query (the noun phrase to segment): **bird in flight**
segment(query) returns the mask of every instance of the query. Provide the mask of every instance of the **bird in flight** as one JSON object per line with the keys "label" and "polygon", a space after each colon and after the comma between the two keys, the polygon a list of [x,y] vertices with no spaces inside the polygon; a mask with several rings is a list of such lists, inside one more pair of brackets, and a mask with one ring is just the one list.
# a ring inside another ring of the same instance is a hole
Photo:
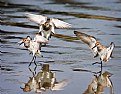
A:
{"label": "bird in flight", "polygon": [[29,20],[34,22],[38,24],[39,26],[39,34],[41,34],[41,35],[49,40],[49,37],[50,39],[52,35],[55,34],[55,30],[54,32],[55,27],[60,28],[67,28],[71,27],[71,24],[68,23],[58,19],[54,18],[49,18],[45,16],[41,15],[32,14],[30,13],[26,13],[25,15]]}
{"label": "bird in flight", "polygon": [[33,40],[32,39],[30,36],[28,36],[25,38],[24,38],[20,40],[22,41],[18,42],[20,46],[21,45],[23,44],[23,46],[29,50],[31,54],[32,52],[33,56],[33,57],[29,65],[30,66],[33,61],[35,65],[37,65],[35,61],[36,59],[36,54],[38,56],[42,56],[40,51],[41,49],[41,44],[43,43],[47,44],[45,43],[48,43],[48,40],[40,35],[38,34],[37,33]]}
{"label": "bird in flight", "polygon": [[[94,37],[84,33],[76,31],[74,31],[74,33],[77,37],[79,39],[83,42],[87,44],[91,49],[94,54],[94,58],[95,57],[99,56],[101,61],[100,65],[101,63],[101,69],[102,67],[102,61],[105,62],[109,61],[110,57],[111,59],[112,52],[114,48],[114,46],[115,46],[113,42],[112,41],[108,47],[103,46],[95,37]],[[92,63],[95,64],[99,62],[94,62],[96,63]]]}

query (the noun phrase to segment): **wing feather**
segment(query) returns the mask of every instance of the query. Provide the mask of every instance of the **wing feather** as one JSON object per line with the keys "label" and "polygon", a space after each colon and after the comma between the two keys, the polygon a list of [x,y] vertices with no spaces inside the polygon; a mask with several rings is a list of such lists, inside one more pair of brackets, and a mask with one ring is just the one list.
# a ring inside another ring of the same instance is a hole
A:
{"label": "wing feather", "polygon": [[25,16],[28,17],[29,20],[38,24],[40,24],[40,25],[45,23],[47,19],[47,17],[40,15],[33,14],[29,13],[25,13]]}
{"label": "wing feather", "polygon": [[54,18],[51,18],[51,20],[57,28],[70,28],[71,26],[71,24],[65,22]]}
{"label": "wing feather", "polygon": [[74,33],[77,37],[78,38],[83,42],[87,44],[92,50],[94,54],[94,56],[95,58],[98,54],[97,48],[96,44],[97,42],[96,38],[87,34],[81,32],[75,31],[74,32]]}
{"label": "wing feather", "polygon": [[95,37],[91,36],[81,32],[75,31],[74,32],[74,33],[77,37],[78,38],[85,43],[91,48],[93,48],[95,45],[97,41]]}
{"label": "wing feather", "polygon": [[38,34],[34,37],[35,38],[33,39],[39,43],[48,43],[48,40],[42,36]]}

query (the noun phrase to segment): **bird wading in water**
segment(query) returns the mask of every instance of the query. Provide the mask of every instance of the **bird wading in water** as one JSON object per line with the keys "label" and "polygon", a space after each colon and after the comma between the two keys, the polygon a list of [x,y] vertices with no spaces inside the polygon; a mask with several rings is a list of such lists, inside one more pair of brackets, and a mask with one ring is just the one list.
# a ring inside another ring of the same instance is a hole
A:
{"label": "bird wading in water", "polygon": [[[115,45],[114,44],[112,41],[108,47],[103,46],[95,37],[94,37],[84,33],[76,31],[74,31],[74,33],[77,37],[77,38],[88,45],[91,49],[94,54],[94,58],[95,57],[99,56],[101,61],[100,65],[101,63],[101,72],[102,70],[102,62],[108,62],[111,57],[112,53],[113,50]],[[92,63],[95,64],[100,62],[94,62],[96,63]]]}
{"label": "bird wading in water", "polygon": [[20,45],[24,44],[22,45],[29,50],[31,54],[32,52],[33,56],[33,57],[29,65],[30,66],[33,61],[34,63],[37,67],[36,61],[35,63],[36,57],[36,55],[39,56],[43,57],[42,56],[40,51],[41,49],[41,44],[43,43],[47,44],[45,43],[48,43],[48,40],[42,36],[38,34],[37,33],[33,40],[32,39],[30,36],[28,36],[25,38],[21,39],[21,40],[19,43],[18,41],[19,45]]}

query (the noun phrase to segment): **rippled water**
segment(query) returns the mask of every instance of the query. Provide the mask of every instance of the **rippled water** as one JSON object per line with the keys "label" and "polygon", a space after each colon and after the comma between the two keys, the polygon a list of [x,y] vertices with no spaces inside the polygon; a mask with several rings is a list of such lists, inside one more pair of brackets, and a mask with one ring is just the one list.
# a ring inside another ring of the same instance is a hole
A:
{"label": "rippled water", "polygon": [[[69,84],[61,91],[57,91],[53,92],[48,90],[43,93],[48,94],[52,93],[61,94],[82,94],[86,90],[88,86],[91,82],[94,77],[94,72],[98,72],[101,66],[97,65],[92,66],[91,64],[95,62],[95,61],[99,61],[99,58],[93,58],[90,50],[87,45],[86,45],[81,42],[74,36],[73,31],[76,30],[81,31],[94,36],[100,40],[104,45],[109,45],[110,41],[115,43],[115,48],[113,52],[113,58],[107,64],[103,66],[103,72],[107,71],[113,74],[110,78],[113,84],[114,88],[114,94],[120,94],[121,78],[121,0],[28,0],[0,0],[0,43],[1,41],[0,48],[0,94],[25,94],[21,88],[22,84],[27,82],[32,75],[28,68],[29,63],[32,57],[27,50],[19,46],[17,43],[22,38],[28,35],[32,37],[38,32],[38,28],[37,24],[29,21],[24,15],[25,12],[30,12],[30,13],[46,15],[45,16],[58,18],[72,24],[72,28],[68,29],[55,29],[56,34],[51,38],[47,46],[42,47],[42,53],[44,57],[42,58],[37,58],[38,65],[41,63],[48,63],[52,71],[56,73],[56,80],[61,81],[64,79],[69,79]],[[109,88],[104,88],[104,94],[109,94]],[[37,73],[42,69],[39,65],[37,68]],[[31,69],[34,69],[34,63],[31,67]],[[33,92],[29,92],[29,94],[33,94]]]}

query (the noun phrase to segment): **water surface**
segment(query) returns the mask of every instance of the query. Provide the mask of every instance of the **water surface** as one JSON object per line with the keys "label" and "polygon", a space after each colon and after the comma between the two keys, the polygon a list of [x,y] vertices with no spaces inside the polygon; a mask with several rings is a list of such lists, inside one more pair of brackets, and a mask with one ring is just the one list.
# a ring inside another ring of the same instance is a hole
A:
{"label": "water surface", "polygon": [[[26,49],[19,46],[17,43],[22,38],[28,36],[34,37],[34,34],[38,32],[38,25],[28,20],[24,15],[26,12],[45,15],[45,16],[58,18],[71,24],[72,24],[72,28],[68,29],[55,29],[56,34],[52,36],[47,46],[42,47],[42,52],[43,58],[37,58],[38,65],[41,63],[46,63],[50,65],[50,69],[56,73],[56,79],[61,82],[64,78],[69,80],[69,84],[63,88],[65,90],[53,92],[49,90],[43,93],[48,94],[52,93],[61,94],[83,94],[94,77],[94,72],[98,72],[101,66],[97,65],[92,66],[91,64],[99,60],[99,58],[93,58],[90,50],[87,45],[86,45],[80,41],[74,36],[73,31],[76,30],[89,34],[94,36],[101,41],[101,43],[107,46],[112,42],[116,43],[115,44],[115,48],[113,52],[113,58],[107,64],[103,66],[103,72],[107,71],[113,74],[110,78],[113,84],[114,88],[114,94],[120,94],[121,78],[121,0],[29,0],[29,2],[26,0],[0,0],[0,42],[1,40],[0,49],[0,94],[22,94],[26,93],[20,87],[29,80],[29,77],[32,77],[32,74],[28,68],[29,63],[32,57]],[[104,94],[110,94],[109,88],[104,88]],[[41,66],[37,66],[37,72],[41,71]],[[35,65],[33,63],[30,69],[34,69]],[[27,93],[29,94],[33,94],[33,91]]]}

